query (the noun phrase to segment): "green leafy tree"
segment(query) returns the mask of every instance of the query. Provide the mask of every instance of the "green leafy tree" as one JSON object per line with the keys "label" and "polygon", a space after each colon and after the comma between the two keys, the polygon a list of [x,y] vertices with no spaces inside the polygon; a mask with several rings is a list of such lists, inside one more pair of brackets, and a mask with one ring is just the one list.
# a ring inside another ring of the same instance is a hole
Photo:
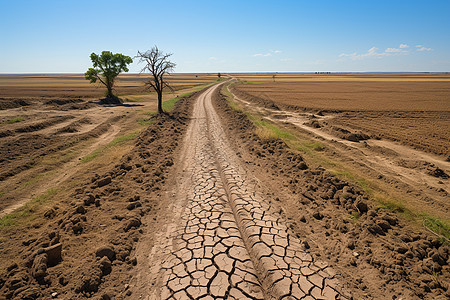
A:
{"label": "green leafy tree", "polygon": [[127,66],[133,62],[132,58],[119,53],[114,54],[109,51],[104,51],[99,55],[92,53],[90,57],[93,64],[93,68],[89,68],[85,74],[85,79],[90,80],[90,83],[96,83],[97,80],[107,87],[107,91],[106,98],[116,98],[113,94],[113,88],[116,77],[122,72],[128,72],[129,70]]}
{"label": "green leafy tree", "polygon": [[171,88],[164,76],[170,74],[173,70],[176,64],[169,60],[171,53],[165,53],[160,50],[155,45],[152,49],[145,52],[138,51],[138,55],[134,58],[139,58],[140,63],[145,63],[145,65],[141,71],[141,73],[145,72],[149,72],[151,76],[150,77],[146,84],[149,89],[156,91],[158,99],[158,113],[160,114],[164,112],[162,106],[163,89],[166,88],[172,89]]}

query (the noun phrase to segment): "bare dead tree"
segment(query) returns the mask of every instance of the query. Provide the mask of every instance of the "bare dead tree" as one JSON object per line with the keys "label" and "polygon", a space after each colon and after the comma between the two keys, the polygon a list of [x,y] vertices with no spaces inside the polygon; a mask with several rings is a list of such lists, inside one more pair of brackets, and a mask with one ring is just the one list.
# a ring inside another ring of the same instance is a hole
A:
{"label": "bare dead tree", "polygon": [[141,52],[139,51],[135,58],[139,58],[139,63],[144,62],[145,64],[140,73],[149,72],[151,76],[147,82],[145,82],[146,86],[151,90],[153,90],[157,93],[158,101],[158,113],[160,114],[164,112],[162,106],[162,102],[163,90],[166,88],[172,89],[169,85],[164,76],[170,74],[173,70],[176,64],[170,61],[169,58],[173,53],[165,53],[159,50],[156,45],[149,50],[145,52]]}

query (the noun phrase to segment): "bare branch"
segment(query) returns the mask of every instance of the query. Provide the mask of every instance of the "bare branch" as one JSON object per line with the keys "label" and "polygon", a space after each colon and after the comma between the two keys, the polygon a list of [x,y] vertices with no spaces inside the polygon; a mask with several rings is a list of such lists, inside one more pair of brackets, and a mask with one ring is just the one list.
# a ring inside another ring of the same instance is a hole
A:
{"label": "bare branch", "polygon": [[172,86],[171,88],[163,76],[166,74],[170,74],[177,65],[169,60],[171,53],[164,53],[159,50],[157,46],[153,46],[151,50],[148,50],[144,52],[139,51],[135,57],[139,59],[139,63],[145,63],[145,66],[142,68],[140,73],[144,73],[147,72],[151,75],[149,79],[145,84],[148,88],[153,90],[157,92],[158,98],[158,113],[162,113],[162,94],[165,87],[166,87],[173,91]]}

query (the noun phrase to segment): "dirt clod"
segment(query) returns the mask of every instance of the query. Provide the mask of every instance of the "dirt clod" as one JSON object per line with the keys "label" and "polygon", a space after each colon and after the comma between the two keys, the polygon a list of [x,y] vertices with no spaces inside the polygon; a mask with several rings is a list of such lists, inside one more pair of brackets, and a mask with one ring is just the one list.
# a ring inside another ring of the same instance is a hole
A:
{"label": "dirt clod", "polygon": [[97,183],[97,187],[102,187],[111,183],[112,179],[110,176],[108,176],[104,178],[99,180]]}
{"label": "dirt clod", "polygon": [[47,274],[47,268],[48,258],[47,254],[43,253],[35,256],[31,270],[31,273],[33,277],[39,281],[43,279]]}
{"label": "dirt clod", "polygon": [[124,231],[126,232],[133,228],[137,228],[141,225],[141,221],[140,220],[135,218],[130,218],[126,223],[124,227]]}
{"label": "dirt clod", "polygon": [[359,212],[362,214],[366,213],[368,211],[368,207],[366,203],[362,200],[358,200],[355,205]]}
{"label": "dirt clod", "polygon": [[313,217],[318,220],[322,220],[324,216],[318,211],[317,211],[313,213]]}
{"label": "dirt clod", "polygon": [[88,206],[95,203],[95,198],[92,194],[88,194],[83,201],[84,201],[84,205]]}
{"label": "dirt clod", "polygon": [[62,259],[62,243],[58,243],[54,245],[43,249],[43,253],[47,254],[48,264],[49,266],[53,266],[59,263]]}
{"label": "dirt clod", "polygon": [[112,266],[111,261],[107,256],[103,256],[99,261],[99,264],[101,271],[102,269],[103,275],[107,275],[107,274],[111,273],[112,268],[110,267]]}
{"label": "dirt clod", "polygon": [[113,261],[115,259],[116,253],[113,248],[112,246],[102,246],[96,249],[98,250],[95,251],[95,255],[100,258],[105,257],[106,257],[111,261]]}

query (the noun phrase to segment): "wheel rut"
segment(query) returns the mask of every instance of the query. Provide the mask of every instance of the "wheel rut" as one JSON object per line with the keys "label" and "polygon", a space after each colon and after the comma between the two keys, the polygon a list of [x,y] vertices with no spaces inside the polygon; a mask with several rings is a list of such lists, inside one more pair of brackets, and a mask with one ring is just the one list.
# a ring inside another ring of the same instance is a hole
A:
{"label": "wheel rut", "polygon": [[212,95],[220,85],[215,85],[199,96],[194,105],[193,118],[188,128],[182,155],[183,169],[174,196],[183,204],[179,205],[174,226],[169,226],[167,237],[169,241],[165,248],[166,254],[159,271],[159,289],[152,299],[345,299],[349,296],[344,293],[332,269],[325,262],[315,261],[312,256],[303,250],[297,237],[290,235],[287,227],[283,221],[263,199],[258,193],[256,179],[246,171],[235,152],[231,148],[211,101]]}

